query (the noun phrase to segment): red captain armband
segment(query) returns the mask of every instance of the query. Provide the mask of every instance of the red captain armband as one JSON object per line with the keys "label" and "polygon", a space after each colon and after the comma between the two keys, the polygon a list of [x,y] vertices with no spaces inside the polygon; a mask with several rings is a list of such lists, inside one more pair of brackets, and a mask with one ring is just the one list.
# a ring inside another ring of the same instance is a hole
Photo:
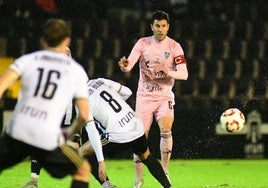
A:
{"label": "red captain armband", "polygon": [[174,60],[176,65],[181,64],[186,64],[186,61],[184,55],[180,55],[174,58]]}

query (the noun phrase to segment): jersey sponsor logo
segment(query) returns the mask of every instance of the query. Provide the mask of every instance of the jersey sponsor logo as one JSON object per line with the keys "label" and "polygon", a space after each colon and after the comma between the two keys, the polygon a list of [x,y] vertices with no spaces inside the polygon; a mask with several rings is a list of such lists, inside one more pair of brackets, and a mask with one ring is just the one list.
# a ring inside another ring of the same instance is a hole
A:
{"label": "jersey sponsor logo", "polygon": [[175,62],[176,65],[181,64],[187,63],[186,62],[184,55],[180,55],[174,58]]}
{"label": "jersey sponsor logo", "polygon": [[164,52],[165,58],[168,59],[170,55],[170,52]]}
{"label": "jersey sponsor logo", "polygon": [[47,119],[48,112],[47,114],[47,112],[43,110],[37,109],[35,107],[29,106],[25,106],[25,105],[20,109],[20,113],[25,114],[23,115],[29,116],[33,118],[39,119],[43,119],[43,120]]}
{"label": "jersey sponsor logo", "polygon": [[148,79],[153,79],[153,74],[149,69],[146,69],[142,70],[142,72],[147,78]]}
{"label": "jersey sponsor logo", "polygon": [[162,78],[166,77],[166,74],[162,71],[158,71],[160,72],[154,72],[155,79],[156,78]]}
{"label": "jersey sponsor logo", "polygon": [[134,115],[130,110],[123,118],[121,118],[119,122],[118,122],[121,128],[122,127],[123,127],[129,122],[133,119]]}
{"label": "jersey sponsor logo", "polygon": [[160,71],[159,72],[148,70],[150,69],[146,69],[142,70],[142,73],[146,76],[151,80],[155,79],[164,78],[166,77],[166,74],[164,72]]}
{"label": "jersey sponsor logo", "polygon": [[157,91],[162,91],[162,88],[157,85],[153,85],[147,84],[146,86],[146,90],[150,92]]}

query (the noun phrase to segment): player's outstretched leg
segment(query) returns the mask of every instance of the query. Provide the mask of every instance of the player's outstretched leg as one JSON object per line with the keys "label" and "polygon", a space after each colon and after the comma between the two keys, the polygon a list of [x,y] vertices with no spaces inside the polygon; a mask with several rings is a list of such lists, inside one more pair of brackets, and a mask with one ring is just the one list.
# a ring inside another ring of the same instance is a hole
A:
{"label": "player's outstretched leg", "polygon": [[151,155],[150,155],[145,159],[141,161],[146,165],[150,172],[161,184],[164,188],[171,188],[171,184],[166,175],[160,163]]}

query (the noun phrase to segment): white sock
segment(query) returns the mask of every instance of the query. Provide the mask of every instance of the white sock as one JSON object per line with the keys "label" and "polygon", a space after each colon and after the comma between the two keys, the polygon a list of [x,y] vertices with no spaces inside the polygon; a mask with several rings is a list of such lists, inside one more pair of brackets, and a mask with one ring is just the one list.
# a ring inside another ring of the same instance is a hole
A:
{"label": "white sock", "polygon": [[171,155],[173,144],[172,132],[171,131],[167,133],[161,133],[160,135],[161,139],[160,137],[160,143],[161,159],[161,163],[164,170],[166,173],[168,170],[168,166],[171,156]]}
{"label": "white sock", "polygon": [[133,154],[133,158],[135,171],[136,177],[136,181],[138,181],[138,182],[142,180],[143,179],[142,175],[143,177],[143,169],[144,165],[136,154]]}

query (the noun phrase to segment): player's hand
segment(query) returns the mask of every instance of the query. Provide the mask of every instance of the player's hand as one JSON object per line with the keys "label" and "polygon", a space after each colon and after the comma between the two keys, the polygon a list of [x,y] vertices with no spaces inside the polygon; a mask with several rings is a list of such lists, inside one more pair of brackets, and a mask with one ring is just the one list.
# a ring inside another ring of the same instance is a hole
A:
{"label": "player's hand", "polygon": [[129,62],[128,61],[125,57],[126,56],[123,56],[118,63],[118,64],[121,69],[127,67]]}
{"label": "player's hand", "polygon": [[105,162],[104,161],[100,161],[99,164],[99,177],[102,182],[103,182],[107,181],[107,177],[106,173]]}

